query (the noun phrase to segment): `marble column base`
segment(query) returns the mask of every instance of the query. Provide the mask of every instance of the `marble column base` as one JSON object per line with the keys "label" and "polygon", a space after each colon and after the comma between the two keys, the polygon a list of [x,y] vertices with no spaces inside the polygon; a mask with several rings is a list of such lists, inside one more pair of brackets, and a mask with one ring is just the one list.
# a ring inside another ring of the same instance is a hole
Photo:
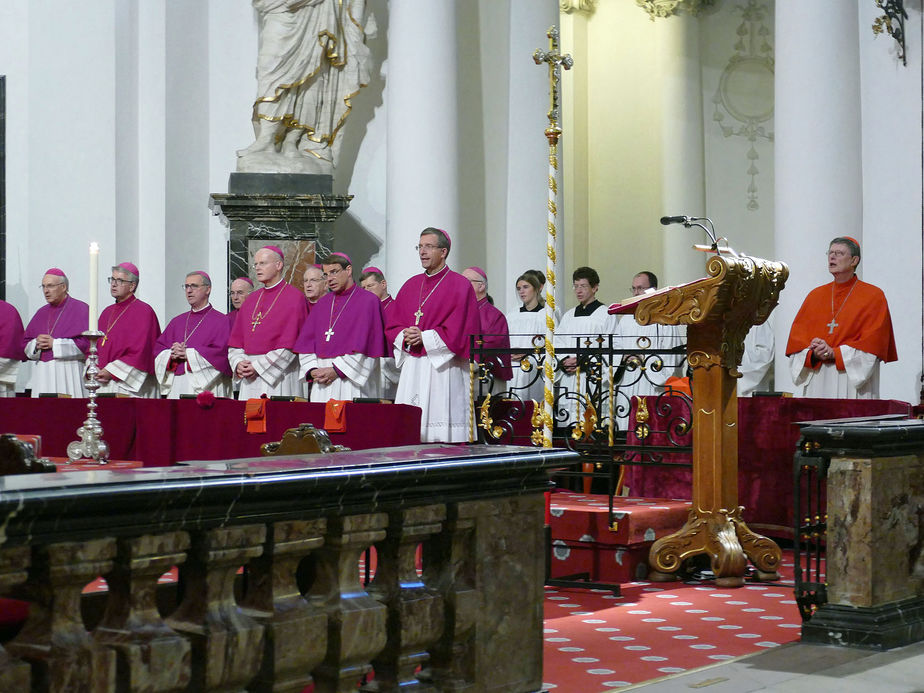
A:
{"label": "marble column base", "polygon": [[802,628],[802,642],[808,642],[880,650],[886,650],[924,640],[924,598],[917,597],[872,607],[854,607],[835,604],[823,604]]}

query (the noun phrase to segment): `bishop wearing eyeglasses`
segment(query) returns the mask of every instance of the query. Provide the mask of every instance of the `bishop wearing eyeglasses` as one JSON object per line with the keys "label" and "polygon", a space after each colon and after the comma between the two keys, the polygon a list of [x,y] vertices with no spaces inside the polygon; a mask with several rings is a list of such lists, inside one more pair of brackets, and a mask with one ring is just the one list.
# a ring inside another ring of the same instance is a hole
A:
{"label": "bishop wearing eyeglasses", "polygon": [[227,352],[230,326],[226,315],[213,308],[209,302],[211,290],[211,279],[205,271],[195,271],[187,275],[183,287],[191,310],[174,317],[156,342],[155,371],[161,394],[177,400],[181,395],[191,395],[209,391],[218,397],[232,397],[231,372]]}
{"label": "bishop wearing eyeglasses", "polygon": [[480,319],[477,301],[471,283],[464,276],[451,270],[446,263],[451,244],[448,234],[443,230],[430,227],[422,230],[417,250],[424,272],[412,277],[402,286],[395,299],[394,309],[389,312],[386,337],[394,347],[396,365],[401,369],[395,402],[421,407],[421,441],[426,442],[464,442],[469,440],[470,337],[480,332]]}
{"label": "bishop wearing eyeglasses", "polygon": [[137,298],[136,293],[139,281],[139,270],[132,262],[123,262],[111,268],[112,273],[108,280],[110,285],[110,293],[116,302],[104,309],[99,318],[99,328],[105,335],[99,342],[98,361],[101,369],[96,379],[101,385],[99,392],[133,397],[156,398],[160,395],[154,375],[154,342],[160,334],[159,322],[151,306]]}
{"label": "bishop wearing eyeglasses", "polygon": [[329,291],[312,307],[295,347],[300,356],[300,373],[311,382],[310,401],[325,402],[329,400],[350,400],[357,397],[380,397],[379,362],[385,354],[384,326],[381,303],[377,296],[361,288],[353,279],[351,259],[345,254],[334,251],[321,264]]}
{"label": "bishop wearing eyeglasses", "polygon": [[271,396],[302,396],[298,358],[293,348],[308,312],[303,293],[283,280],[284,258],[282,250],[275,246],[265,246],[255,253],[254,266],[256,277],[264,286],[249,294],[240,308],[240,314],[231,331],[229,342],[229,358],[235,385],[240,385],[240,399],[257,398],[264,394]]}
{"label": "bishop wearing eyeglasses", "polygon": [[26,357],[35,363],[31,387],[33,398],[45,393],[61,394],[73,397],[85,397],[84,376],[85,359],[89,348],[89,340],[81,335],[88,327],[89,309],[87,304],[69,295],[69,280],[60,268],[49,268],[43,277],[41,285],[46,304],[37,310],[26,329],[23,340]]}

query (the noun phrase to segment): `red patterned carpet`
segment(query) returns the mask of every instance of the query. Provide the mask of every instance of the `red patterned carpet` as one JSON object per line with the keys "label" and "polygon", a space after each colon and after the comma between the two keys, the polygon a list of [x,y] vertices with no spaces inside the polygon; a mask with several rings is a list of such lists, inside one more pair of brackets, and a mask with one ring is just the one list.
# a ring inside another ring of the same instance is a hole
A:
{"label": "red patterned carpet", "polygon": [[793,591],[793,564],[791,551],[784,551],[781,582],[772,583],[750,582],[738,589],[722,589],[707,581],[664,583],[633,582],[622,584],[622,595],[618,597],[606,592],[575,589],[547,589],[545,607],[544,688],[557,693],[597,693],[721,662],[800,639],[801,622]]}

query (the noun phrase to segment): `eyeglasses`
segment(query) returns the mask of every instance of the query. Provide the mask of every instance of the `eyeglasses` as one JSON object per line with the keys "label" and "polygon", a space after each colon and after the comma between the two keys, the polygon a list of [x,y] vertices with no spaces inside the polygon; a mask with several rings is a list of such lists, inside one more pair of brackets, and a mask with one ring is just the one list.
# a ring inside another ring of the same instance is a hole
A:
{"label": "eyeglasses", "polygon": [[323,276],[326,277],[335,277],[345,271],[345,268],[339,268],[325,273]]}
{"label": "eyeglasses", "polygon": [[55,287],[64,285],[64,282],[58,282],[60,283],[50,284],[41,284],[40,287],[43,290],[49,290],[54,288]]}
{"label": "eyeglasses", "polygon": [[440,249],[439,245],[427,244],[419,244],[414,247],[416,251],[424,250],[431,251]]}
{"label": "eyeglasses", "polygon": [[306,284],[318,284],[323,282],[323,279],[319,278],[314,278],[303,281]]}
{"label": "eyeglasses", "polygon": [[182,287],[184,290],[197,289],[201,288],[205,285],[201,284],[183,284]]}
{"label": "eyeglasses", "polygon": [[261,267],[266,266],[272,265],[280,261],[259,261],[254,263],[252,266],[253,269],[257,269]]}
{"label": "eyeglasses", "polygon": [[111,285],[119,286],[127,284],[135,283],[131,280],[128,280],[120,278],[108,277],[107,282]]}
{"label": "eyeglasses", "polygon": [[[229,292],[231,297],[240,296],[246,296],[247,292],[241,290],[235,291],[233,291],[233,290]],[[190,285],[184,285],[184,288],[186,288]]]}

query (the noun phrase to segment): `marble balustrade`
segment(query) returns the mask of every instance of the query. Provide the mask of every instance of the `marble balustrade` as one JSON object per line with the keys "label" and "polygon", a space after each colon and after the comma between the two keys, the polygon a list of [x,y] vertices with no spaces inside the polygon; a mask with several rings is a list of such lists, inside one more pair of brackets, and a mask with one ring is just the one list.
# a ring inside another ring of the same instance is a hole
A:
{"label": "marble balustrade", "polygon": [[[29,602],[29,614],[20,631],[0,648],[0,690],[67,691],[300,691],[313,682],[317,692],[353,691],[365,676],[365,691],[532,691],[541,688],[544,500],[550,469],[574,462],[573,452],[516,447],[432,445],[309,456],[250,459],[123,472],[98,471],[0,477],[0,596]],[[101,616],[90,617],[84,587],[100,575],[109,583]],[[165,600],[158,579],[176,565],[180,576],[177,597]],[[358,562],[368,547],[375,547],[376,565],[373,580],[363,585]],[[415,566],[418,550],[422,556],[422,575]]]}

